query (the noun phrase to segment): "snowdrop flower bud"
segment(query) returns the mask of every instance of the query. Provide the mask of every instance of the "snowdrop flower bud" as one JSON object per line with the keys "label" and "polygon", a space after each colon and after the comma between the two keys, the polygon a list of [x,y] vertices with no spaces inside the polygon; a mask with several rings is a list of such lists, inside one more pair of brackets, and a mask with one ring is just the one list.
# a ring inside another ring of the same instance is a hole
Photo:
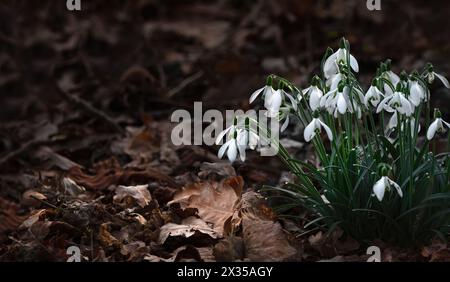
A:
{"label": "snowdrop flower bud", "polygon": [[450,88],[450,84],[448,80],[442,75],[435,72],[433,66],[430,64],[427,65],[427,70],[428,72],[425,76],[428,82],[428,83],[432,84],[434,81],[436,76],[442,83],[443,83],[446,88]]}
{"label": "snowdrop flower bud", "polygon": [[316,116],[306,127],[304,131],[304,138],[306,142],[310,142],[316,135],[316,134],[321,132],[321,128],[323,127],[324,128],[329,139],[331,142],[333,139],[333,137],[331,129],[323,122],[318,118]]}
{"label": "snowdrop flower bud", "polygon": [[441,117],[441,113],[437,110],[435,110],[436,114],[435,112],[436,119],[432,122],[427,131],[427,139],[429,140],[433,139],[437,131],[438,132],[444,132],[446,131],[445,127],[450,128],[450,124],[444,121]]}
{"label": "snowdrop flower bud", "polygon": [[378,200],[381,202],[384,197],[384,196],[386,189],[390,190],[392,186],[395,188],[400,197],[404,197],[400,186],[386,176],[382,176],[374,185],[373,187],[373,191]]}

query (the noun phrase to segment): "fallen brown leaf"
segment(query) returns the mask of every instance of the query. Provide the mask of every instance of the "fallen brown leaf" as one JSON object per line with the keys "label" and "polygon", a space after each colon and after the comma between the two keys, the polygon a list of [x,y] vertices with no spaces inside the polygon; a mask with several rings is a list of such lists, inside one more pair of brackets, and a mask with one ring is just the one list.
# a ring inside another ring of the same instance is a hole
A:
{"label": "fallen brown leaf", "polygon": [[181,224],[169,223],[161,227],[159,236],[158,241],[159,244],[164,244],[164,243],[170,235],[171,237],[182,236],[188,238],[192,236],[197,232],[203,233],[208,235],[214,239],[221,237],[221,234],[217,233],[215,230],[210,227],[201,219],[194,217],[190,217],[183,220]]}
{"label": "fallen brown leaf", "polygon": [[116,194],[113,198],[114,202],[120,202],[125,198],[130,197],[134,199],[138,204],[140,206],[143,208],[149,204],[152,199],[150,192],[148,190],[148,185],[141,185],[137,186],[118,186],[116,189]]}
{"label": "fallen brown leaf", "polygon": [[236,211],[238,202],[244,185],[242,177],[230,177],[221,182],[211,182],[195,183],[189,186],[185,187],[175,195],[173,200],[167,204],[172,205],[170,204],[179,203],[183,209],[197,209],[199,217],[205,221],[212,224],[215,231],[222,235],[224,234],[225,226],[226,222],[230,219]]}
{"label": "fallen brown leaf", "polygon": [[276,262],[285,261],[291,259],[297,254],[297,250],[291,246],[287,239],[286,235],[279,223],[267,220],[255,219],[251,219],[244,217],[242,222],[243,232],[243,238],[245,246],[245,251],[246,257],[252,261],[263,262],[267,262],[271,261]]}

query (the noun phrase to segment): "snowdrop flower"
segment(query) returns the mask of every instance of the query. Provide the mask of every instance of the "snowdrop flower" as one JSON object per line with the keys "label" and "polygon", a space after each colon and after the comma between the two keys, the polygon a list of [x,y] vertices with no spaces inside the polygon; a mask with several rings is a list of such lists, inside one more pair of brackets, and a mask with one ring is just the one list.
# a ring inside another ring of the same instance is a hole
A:
{"label": "snowdrop flower", "polygon": [[450,124],[444,121],[441,117],[437,117],[434,122],[430,125],[427,131],[427,139],[429,140],[433,139],[437,131],[438,132],[445,132],[446,130],[444,126],[444,125],[448,128],[450,128]]}
{"label": "snowdrop flower", "polygon": [[[398,125],[398,117],[397,112],[394,112],[389,121],[386,128],[385,133],[386,136],[389,136]],[[409,119],[411,130],[411,136],[414,136],[414,131],[416,124],[415,118],[411,117]],[[420,132],[421,128],[420,124],[418,124],[417,131],[417,133]],[[402,123],[401,126],[401,130],[404,130],[403,125]]]}
{"label": "snowdrop flower", "polygon": [[369,102],[373,107],[377,107],[380,102],[383,95],[381,92],[376,86],[373,85],[372,84],[366,93],[366,94],[364,98],[364,103],[367,108],[369,107]]}
{"label": "snowdrop flower", "polygon": [[323,122],[318,118],[313,118],[313,119],[306,127],[304,131],[304,138],[306,142],[310,142],[316,135],[319,131],[320,134],[322,126],[324,128],[329,139],[331,142],[333,139],[333,137],[331,129]]}
{"label": "snowdrop flower", "polygon": [[393,186],[397,191],[400,197],[404,197],[400,186],[386,176],[382,176],[374,185],[373,187],[373,191],[378,200],[381,202],[384,196],[386,189],[390,189]]}
{"label": "snowdrop flower", "polygon": [[272,117],[276,117],[284,100],[284,96],[288,98],[290,102],[290,106],[295,110],[297,110],[297,103],[293,96],[289,94],[285,91],[281,89],[276,90],[275,91],[271,85],[267,85],[257,90],[251,95],[250,99],[250,103],[254,102],[257,97],[262,93],[264,97],[264,106],[268,111],[267,116]]}
{"label": "snowdrop flower", "polygon": [[433,66],[430,64],[427,65],[428,71],[429,72],[425,74],[426,80],[427,78],[428,83],[432,84],[434,81],[436,76],[442,83],[443,83],[446,88],[450,88],[450,84],[448,80],[442,75],[435,72],[434,73]]}
{"label": "snowdrop flower", "polygon": [[418,81],[414,80],[415,81],[410,81],[409,85],[409,89],[410,93],[409,100],[414,107],[417,107],[420,103],[421,101],[426,99],[426,92],[424,88],[420,85]]}
{"label": "snowdrop flower", "polygon": [[321,102],[321,106],[326,108],[330,113],[334,112],[334,115],[337,116],[337,113],[344,114],[348,111],[352,113],[354,108],[351,104],[349,97],[348,98],[349,93],[349,89],[346,85],[342,89],[338,89],[331,91],[329,91],[326,95],[322,97]]}
{"label": "snowdrop flower", "polygon": [[344,46],[341,46],[338,50],[327,58],[324,64],[324,65],[323,69],[325,78],[329,79],[330,78],[334,75],[338,73],[339,73],[339,63],[342,62],[346,63],[347,61],[347,54],[349,55],[350,61],[350,66],[355,72],[359,72],[359,68],[358,63],[354,56],[348,53],[347,48],[346,50]]}
{"label": "snowdrop flower", "polygon": [[307,95],[308,95],[309,99],[309,105],[312,111],[313,111],[317,110],[320,106],[320,99],[322,98],[323,94],[322,90],[320,90],[318,86],[313,85],[307,88],[302,91],[304,96]]}
{"label": "snowdrop flower", "polygon": [[227,156],[231,163],[235,161],[239,152],[239,154],[241,161],[245,161],[246,155],[245,149],[246,151],[247,146],[255,148],[258,142],[258,138],[256,134],[250,132],[245,129],[237,129],[235,125],[233,125],[225,130],[220,134],[218,136],[216,143],[218,146],[225,134],[229,133],[229,140],[222,145],[218,152],[218,157],[222,158],[226,151],[227,152]]}
{"label": "snowdrop flower", "polygon": [[393,95],[385,97],[379,104],[376,112],[379,113],[383,110],[385,110],[392,113],[396,111],[407,116],[410,116],[413,112],[413,108],[412,110],[411,103],[405,97],[402,93],[397,91]]}

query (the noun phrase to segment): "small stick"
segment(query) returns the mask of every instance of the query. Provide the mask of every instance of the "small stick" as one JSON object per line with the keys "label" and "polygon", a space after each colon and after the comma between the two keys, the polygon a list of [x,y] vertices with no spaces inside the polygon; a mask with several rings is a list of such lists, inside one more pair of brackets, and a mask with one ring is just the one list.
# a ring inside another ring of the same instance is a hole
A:
{"label": "small stick", "polygon": [[108,115],[104,112],[99,109],[96,108],[82,98],[72,95],[69,94],[63,90],[57,85],[56,86],[56,87],[58,91],[66,100],[79,106],[85,110],[85,111],[98,118],[105,122],[113,129],[121,134],[125,134],[125,130],[120,126]]}
{"label": "small stick", "polygon": [[11,160],[21,155],[27,151],[36,147],[50,143],[50,141],[46,140],[42,140],[37,139],[29,141],[16,150],[9,153],[0,159],[0,166],[1,166]]}
{"label": "small stick", "polygon": [[202,77],[204,75],[204,71],[200,71],[182,81],[178,86],[172,89],[168,92],[167,97],[170,98],[177,94],[189,85],[191,84]]}

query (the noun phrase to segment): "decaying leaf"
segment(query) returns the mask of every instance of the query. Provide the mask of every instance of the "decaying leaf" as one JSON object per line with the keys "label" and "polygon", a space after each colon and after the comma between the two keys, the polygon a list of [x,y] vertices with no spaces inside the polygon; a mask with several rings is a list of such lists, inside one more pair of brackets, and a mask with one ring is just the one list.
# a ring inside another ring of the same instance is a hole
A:
{"label": "decaying leaf", "polygon": [[182,189],[179,193],[175,194],[174,198],[169,204],[179,203],[183,209],[189,208],[198,210],[198,214],[205,222],[213,224],[213,229],[218,233],[222,235],[224,234],[225,226],[226,222],[230,220],[235,212],[241,195],[244,183],[242,177],[230,177],[221,182],[211,182],[195,183]]}
{"label": "decaying leaf", "polygon": [[252,261],[265,262],[272,261],[276,262],[289,260],[297,254],[297,250],[291,246],[287,239],[286,235],[279,223],[267,220],[255,219],[251,219],[244,217],[242,222],[243,232],[243,241],[244,239],[246,257]]}
{"label": "decaying leaf", "polygon": [[132,197],[142,208],[148,205],[152,199],[151,196],[150,192],[148,190],[148,185],[140,185],[136,186],[118,186],[116,189],[116,194],[114,197],[114,202],[119,202],[123,200],[124,198],[128,197]]}
{"label": "decaying leaf", "polygon": [[22,228],[26,229],[29,228],[35,223],[42,217],[45,215],[46,211],[46,209],[39,209],[41,210],[37,210],[34,214],[29,217],[21,224],[19,228],[22,229]]}
{"label": "decaying leaf", "polygon": [[159,244],[164,244],[168,237],[170,236],[174,237],[178,236],[182,236],[188,238],[192,236],[197,232],[203,233],[208,235],[214,239],[222,237],[219,233],[210,227],[201,219],[194,217],[190,217],[183,220],[181,224],[169,223],[161,227],[159,236],[158,241]]}
{"label": "decaying leaf", "polygon": [[104,223],[100,225],[98,237],[99,241],[101,242],[103,246],[108,247],[115,246],[119,246],[121,245],[119,240],[112,235],[109,231],[109,225],[108,223]]}
{"label": "decaying leaf", "polygon": [[42,203],[38,200],[46,200],[47,198],[46,196],[39,192],[33,190],[29,190],[25,192],[24,192],[22,196],[22,203],[27,206],[34,206],[36,207],[40,205]]}
{"label": "decaying leaf", "polygon": [[62,181],[62,185],[64,189],[64,192],[72,196],[76,196],[80,194],[85,192],[86,190],[85,188],[77,184],[75,181],[68,177],[64,177]]}

